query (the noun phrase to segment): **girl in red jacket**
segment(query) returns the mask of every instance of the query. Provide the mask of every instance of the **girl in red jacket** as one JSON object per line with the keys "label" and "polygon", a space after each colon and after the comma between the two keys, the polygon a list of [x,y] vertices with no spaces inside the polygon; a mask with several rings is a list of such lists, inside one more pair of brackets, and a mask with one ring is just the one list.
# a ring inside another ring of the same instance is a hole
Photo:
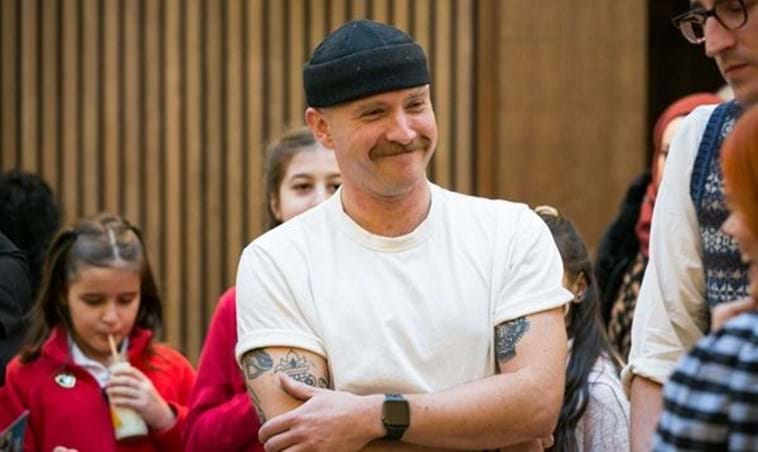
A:
{"label": "girl in red jacket", "polygon": [[[29,410],[28,425],[23,445],[26,451],[51,451],[59,445],[81,451],[159,451],[182,450],[181,435],[186,414],[186,405],[194,380],[194,372],[188,361],[174,349],[152,342],[154,333],[162,321],[161,303],[139,230],[118,217],[103,215],[80,221],[76,227],[61,232],[50,245],[39,296],[31,314],[31,342],[11,363],[7,372],[6,386],[0,390],[0,427],[4,427],[24,411]],[[116,441],[110,405],[131,408],[143,419],[148,428],[147,434],[137,438]],[[132,365],[112,372],[108,370],[112,354],[109,336]]]}
{"label": "girl in red jacket", "polygon": [[[262,451],[263,447],[258,443],[257,436],[260,423],[246,389],[243,377],[234,355],[237,338],[235,289],[231,288],[220,298],[210,325],[198,368],[198,375],[196,387],[192,395],[185,433],[187,451]],[[325,200],[334,193],[341,183],[340,173],[333,152],[319,146],[308,128],[298,128],[287,133],[269,146],[266,163],[266,192],[270,229],[307,210]]]}

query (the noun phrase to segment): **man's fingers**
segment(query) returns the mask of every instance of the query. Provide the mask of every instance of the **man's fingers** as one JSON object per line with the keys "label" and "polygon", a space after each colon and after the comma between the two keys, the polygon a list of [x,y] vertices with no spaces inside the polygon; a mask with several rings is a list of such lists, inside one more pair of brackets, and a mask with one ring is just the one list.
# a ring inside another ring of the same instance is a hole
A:
{"label": "man's fingers", "polygon": [[267,421],[260,427],[258,435],[259,443],[265,444],[272,438],[289,430],[291,426],[292,412],[290,412],[275,417]]}
{"label": "man's fingers", "polygon": [[287,376],[286,374],[280,373],[279,375],[279,379],[282,389],[291,396],[301,401],[306,401],[315,395],[318,390],[313,387],[297,381]]}
{"label": "man's fingers", "polygon": [[289,452],[293,450],[292,446],[295,446],[298,442],[296,435],[291,432],[293,431],[287,431],[280,434],[274,436],[264,443],[264,448],[266,452],[278,452],[286,449]]}

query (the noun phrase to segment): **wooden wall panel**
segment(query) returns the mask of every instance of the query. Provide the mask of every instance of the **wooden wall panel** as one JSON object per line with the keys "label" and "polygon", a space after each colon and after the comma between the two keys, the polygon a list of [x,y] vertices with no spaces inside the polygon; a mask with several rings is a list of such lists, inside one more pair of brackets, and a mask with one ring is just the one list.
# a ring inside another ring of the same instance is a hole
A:
{"label": "wooden wall panel", "polygon": [[642,170],[646,146],[644,141],[646,63],[645,44],[646,3],[641,0],[630,2],[608,2],[604,0],[588,0],[581,9],[567,2],[544,2],[537,11],[530,0],[510,0],[499,3],[496,68],[499,90],[497,101],[498,154],[496,192],[500,196],[536,204],[552,204],[574,219],[590,244],[595,244],[615,212],[627,185]]}
{"label": "wooden wall panel", "polygon": [[[427,51],[433,78],[433,95],[441,142],[428,173],[438,184],[465,192],[553,203],[569,210],[593,240],[599,227],[586,218],[610,213],[626,176],[639,168],[643,154],[638,135],[643,116],[635,117],[642,95],[640,24],[643,16],[636,2],[614,3],[592,0],[592,5],[571,8],[553,0],[536,9],[524,0],[189,0],[0,0],[0,170],[19,167],[40,172],[52,185],[65,209],[66,223],[103,209],[126,216],[144,230],[153,267],[165,297],[165,339],[195,359],[200,350],[207,325],[220,292],[234,283],[238,257],[243,247],[264,230],[263,159],[265,144],[288,127],[303,123],[302,66],[317,42],[348,19],[367,17],[390,22],[412,34]],[[603,191],[581,185],[602,172]],[[592,112],[577,121],[576,108]]]}

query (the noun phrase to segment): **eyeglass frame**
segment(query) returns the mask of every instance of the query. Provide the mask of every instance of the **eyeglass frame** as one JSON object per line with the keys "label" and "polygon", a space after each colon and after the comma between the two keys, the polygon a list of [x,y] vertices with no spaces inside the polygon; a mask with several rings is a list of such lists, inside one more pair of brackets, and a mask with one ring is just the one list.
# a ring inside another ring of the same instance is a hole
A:
{"label": "eyeglass frame", "polygon": [[[703,28],[709,17],[714,17],[721,26],[728,30],[736,30],[742,28],[748,22],[748,10],[744,0],[736,0],[739,4],[742,10],[743,20],[739,25],[732,27],[727,26],[718,15],[716,12],[716,3],[712,9],[707,9],[700,7],[675,16],[672,20],[673,25],[683,36],[690,43],[697,45],[704,43],[705,37],[703,37],[695,41],[688,38],[686,33],[681,28],[681,23],[686,19],[692,16],[699,16],[704,18],[702,24]],[[730,1],[728,0],[719,0],[722,1]]]}

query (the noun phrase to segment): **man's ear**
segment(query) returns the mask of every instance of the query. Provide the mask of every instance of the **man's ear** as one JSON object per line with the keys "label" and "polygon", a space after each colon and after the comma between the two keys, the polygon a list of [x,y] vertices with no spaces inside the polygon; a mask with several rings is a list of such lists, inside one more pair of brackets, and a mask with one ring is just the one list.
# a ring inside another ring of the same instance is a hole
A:
{"label": "man's ear", "polygon": [[322,146],[328,149],[334,149],[334,142],[330,132],[328,123],[325,112],[323,110],[311,107],[307,107],[305,114],[305,119],[308,126],[316,139]]}

